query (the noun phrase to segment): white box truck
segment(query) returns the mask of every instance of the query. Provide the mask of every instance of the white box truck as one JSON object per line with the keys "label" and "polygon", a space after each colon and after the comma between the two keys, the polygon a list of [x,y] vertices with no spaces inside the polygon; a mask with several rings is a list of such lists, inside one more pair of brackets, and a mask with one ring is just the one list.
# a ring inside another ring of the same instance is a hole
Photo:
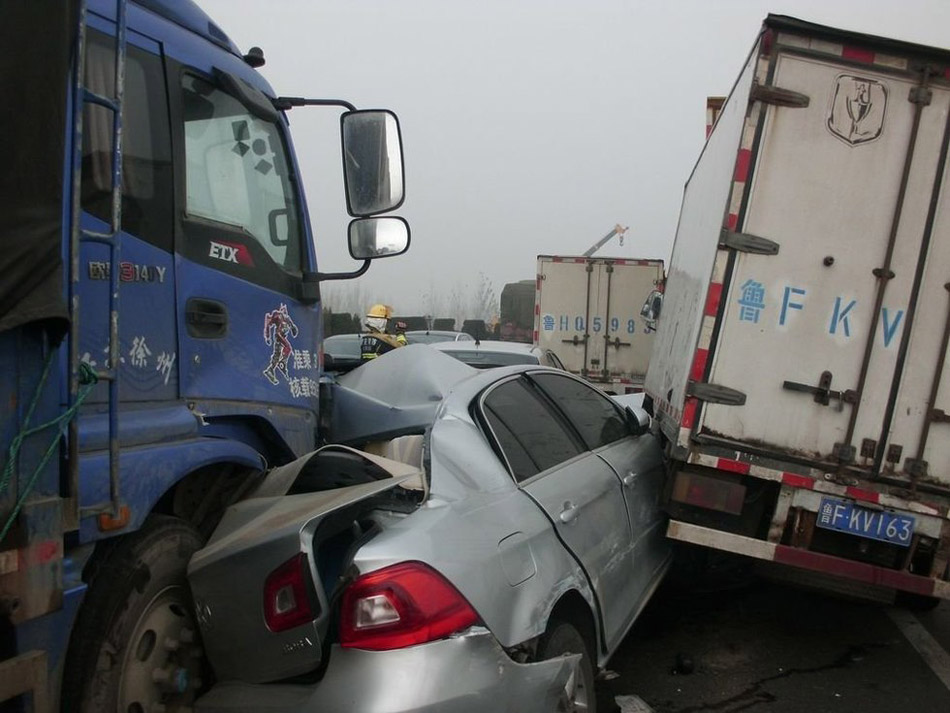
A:
{"label": "white box truck", "polygon": [[568,370],[581,375],[612,393],[627,393],[641,390],[653,344],[653,334],[640,315],[640,309],[648,295],[661,284],[664,276],[663,260],[649,260],[575,256],[556,256],[540,255],[537,259],[534,344],[555,353]]}
{"label": "white box truck", "polygon": [[827,586],[848,583],[867,594],[904,591],[927,603],[950,597],[950,369],[946,358],[950,328],[950,203],[947,161],[950,144],[950,52],[769,15],[686,185],[645,391],[668,447],[671,465],[665,501],[671,516],[668,534],[676,539],[773,562],[789,575],[824,579]]}

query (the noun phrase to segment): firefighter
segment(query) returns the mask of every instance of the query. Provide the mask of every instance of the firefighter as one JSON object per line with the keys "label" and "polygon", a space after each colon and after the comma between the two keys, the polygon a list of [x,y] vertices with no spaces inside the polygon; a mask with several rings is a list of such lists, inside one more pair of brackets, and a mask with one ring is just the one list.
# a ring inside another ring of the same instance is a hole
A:
{"label": "firefighter", "polygon": [[386,332],[389,319],[393,313],[391,307],[381,304],[375,304],[367,312],[365,323],[367,330],[361,338],[361,359],[367,361],[406,344],[406,339],[404,335],[391,335]]}

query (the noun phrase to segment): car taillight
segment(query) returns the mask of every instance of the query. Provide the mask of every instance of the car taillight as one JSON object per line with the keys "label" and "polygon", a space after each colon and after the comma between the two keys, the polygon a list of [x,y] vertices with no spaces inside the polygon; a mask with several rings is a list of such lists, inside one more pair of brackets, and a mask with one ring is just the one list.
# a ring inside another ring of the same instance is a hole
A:
{"label": "car taillight", "polygon": [[471,626],[478,621],[478,616],[467,601],[450,582],[433,569],[420,562],[407,562],[391,566],[359,577],[346,588],[343,595],[341,613],[340,638],[343,647],[377,650],[391,650],[423,643],[438,639]]}
{"label": "car taillight", "polygon": [[268,576],[264,584],[264,618],[269,631],[280,632],[313,620],[313,614],[307,592],[306,578],[309,571],[306,554],[301,553],[281,565]]}

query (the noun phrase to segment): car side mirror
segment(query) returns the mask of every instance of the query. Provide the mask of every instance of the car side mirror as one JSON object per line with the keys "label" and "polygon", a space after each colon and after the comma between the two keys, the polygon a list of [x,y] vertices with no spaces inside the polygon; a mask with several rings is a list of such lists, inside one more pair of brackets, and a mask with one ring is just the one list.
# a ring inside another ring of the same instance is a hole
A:
{"label": "car side mirror", "polygon": [[651,421],[650,417],[644,409],[631,406],[627,406],[625,409],[626,420],[630,434],[638,437],[650,431]]}

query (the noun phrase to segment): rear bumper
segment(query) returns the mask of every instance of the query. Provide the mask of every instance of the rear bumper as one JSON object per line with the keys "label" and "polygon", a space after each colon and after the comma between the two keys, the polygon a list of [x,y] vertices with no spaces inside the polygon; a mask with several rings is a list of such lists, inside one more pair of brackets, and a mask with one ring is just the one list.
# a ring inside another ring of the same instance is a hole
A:
{"label": "rear bumper", "polygon": [[528,664],[519,664],[512,661],[491,634],[483,628],[473,628],[463,635],[405,649],[381,652],[331,647],[329,666],[321,682],[312,685],[272,684],[219,683],[197,702],[196,709],[202,713],[250,713],[254,711],[298,713],[330,713],[359,711],[363,713],[410,713],[508,711],[515,713],[548,712],[557,708],[557,702],[576,666],[579,655]]}
{"label": "rear bumper", "polygon": [[950,599],[950,582],[886,568],[739,535],[671,519],[666,533],[670,538],[767,561],[845,578],[868,585],[911,592],[922,595]]}

